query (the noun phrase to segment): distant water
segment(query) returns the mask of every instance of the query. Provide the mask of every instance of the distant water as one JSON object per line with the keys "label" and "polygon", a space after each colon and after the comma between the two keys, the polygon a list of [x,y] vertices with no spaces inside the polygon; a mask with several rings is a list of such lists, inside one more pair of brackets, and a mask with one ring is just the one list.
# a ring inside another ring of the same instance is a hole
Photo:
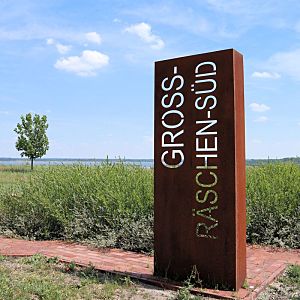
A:
{"label": "distant water", "polygon": [[[98,165],[107,162],[107,161],[111,163],[117,163],[121,162],[127,164],[137,165],[148,168],[152,168],[154,164],[154,160],[152,159],[96,159],[62,159],[56,158],[58,159],[37,159],[34,161],[34,165],[70,165],[75,164],[94,165]],[[30,160],[26,159],[4,158],[0,158],[0,165],[30,165]]]}
{"label": "distant water", "polygon": [[[69,165],[76,164],[95,165],[101,164],[107,162],[107,159],[71,159],[53,158],[51,159],[43,158],[41,159],[36,159],[34,163],[36,165]],[[300,157],[289,157],[291,158],[271,159],[247,159],[245,163],[249,166],[255,166],[270,163],[280,163],[291,162],[295,163],[300,164]],[[108,161],[111,163],[117,163],[121,161],[124,163],[137,165],[148,168],[153,168],[154,164],[154,159],[109,159]],[[28,159],[20,158],[0,158],[0,165],[30,165],[30,161]]]}

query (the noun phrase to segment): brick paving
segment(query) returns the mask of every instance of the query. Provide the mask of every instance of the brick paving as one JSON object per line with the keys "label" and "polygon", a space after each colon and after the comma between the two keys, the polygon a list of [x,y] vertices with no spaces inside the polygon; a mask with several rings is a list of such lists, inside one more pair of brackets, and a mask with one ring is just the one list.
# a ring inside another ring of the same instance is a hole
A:
{"label": "brick paving", "polygon": [[[143,282],[151,284],[168,289],[176,290],[180,287],[179,283],[173,282],[153,276],[153,257],[137,253],[115,249],[98,249],[79,244],[59,241],[30,241],[0,237],[0,255],[11,256],[30,256],[39,253],[49,257],[57,257],[64,262],[74,262],[79,265],[84,266],[91,264],[98,270],[113,273],[128,275]],[[238,292],[214,290],[210,289],[193,289],[192,293],[226,299],[239,299],[250,300],[255,299],[260,292],[279,275],[283,272],[287,264],[300,264],[300,250],[287,250],[256,246],[247,246],[247,288],[241,288]]]}

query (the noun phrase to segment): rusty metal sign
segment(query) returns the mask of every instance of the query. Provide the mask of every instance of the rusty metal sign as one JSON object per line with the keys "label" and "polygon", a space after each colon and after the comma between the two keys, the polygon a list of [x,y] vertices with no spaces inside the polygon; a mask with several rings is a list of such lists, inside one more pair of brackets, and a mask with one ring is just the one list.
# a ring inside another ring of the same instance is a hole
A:
{"label": "rusty metal sign", "polygon": [[154,168],[155,178],[155,219],[154,223],[155,243],[155,274],[177,280],[187,278],[191,273],[193,268],[196,268],[203,283],[236,290],[242,286],[246,275],[246,220],[245,187],[245,144],[243,58],[237,51],[231,49],[155,62],[155,164]]}

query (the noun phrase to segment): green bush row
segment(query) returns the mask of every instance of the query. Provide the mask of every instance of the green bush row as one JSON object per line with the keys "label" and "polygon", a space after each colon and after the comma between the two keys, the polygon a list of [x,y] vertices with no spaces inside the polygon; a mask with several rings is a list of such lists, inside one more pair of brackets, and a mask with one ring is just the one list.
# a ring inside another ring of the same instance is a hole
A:
{"label": "green bush row", "polygon": [[[129,250],[151,252],[153,248],[153,170],[135,166],[119,163],[117,164],[106,164],[99,166],[86,166],[82,165],[45,167],[39,168],[31,174],[30,179],[0,190],[0,230],[25,237],[37,239],[68,239],[76,241],[85,241],[101,246],[117,247]],[[247,167],[247,240],[251,243],[268,244],[296,248],[300,248],[300,166],[292,163],[282,164],[273,163],[254,167]]]}
{"label": "green bush row", "polygon": [[86,166],[82,165],[66,166],[44,167],[37,169],[30,177],[28,182],[20,182],[18,191],[13,185],[10,189],[4,189],[0,195],[0,227],[4,230],[8,230],[18,235],[36,239],[46,239],[63,238],[78,241],[88,241],[101,246],[110,246],[139,251],[148,251],[153,248],[153,175],[152,170],[140,167],[119,163],[117,164],[106,164],[99,166]]}
{"label": "green bush row", "polygon": [[247,238],[248,242],[253,243],[266,244],[280,246],[285,246],[293,248],[300,248],[300,165],[293,163],[271,163],[255,167],[248,167],[247,170]]}

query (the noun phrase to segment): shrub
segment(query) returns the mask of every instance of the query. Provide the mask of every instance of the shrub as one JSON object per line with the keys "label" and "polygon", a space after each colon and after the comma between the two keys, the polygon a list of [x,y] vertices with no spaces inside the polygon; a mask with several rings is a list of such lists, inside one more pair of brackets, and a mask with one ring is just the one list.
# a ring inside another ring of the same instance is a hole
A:
{"label": "shrub", "polygon": [[269,244],[279,246],[285,246],[293,248],[300,248],[300,242],[300,166],[292,163],[272,163],[254,167],[247,167],[247,239],[249,243]]}
{"label": "shrub", "polygon": [[1,216],[0,227],[8,229],[18,235],[36,239],[47,239],[62,238],[74,240],[87,240],[103,246],[110,246],[139,251],[150,251],[153,247],[153,174],[152,170],[136,166],[120,163],[116,164],[106,164],[99,166],[74,165],[70,166],[54,166],[44,167],[33,173],[28,182],[20,182],[17,191],[14,186],[1,192],[0,197],[0,210]]}
{"label": "shrub", "polygon": [[[74,165],[70,166],[53,166],[36,168],[27,180],[21,180],[0,190],[0,232],[7,234],[12,234],[35,239],[67,239],[77,241],[84,241],[100,246],[117,247],[129,250],[149,252],[153,251],[153,170],[122,163],[114,164],[107,163],[99,166]],[[247,241],[251,243],[268,244],[296,248],[300,248],[300,165],[290,163],[284,164],[273,163],[254,167],[247,167]]]}

